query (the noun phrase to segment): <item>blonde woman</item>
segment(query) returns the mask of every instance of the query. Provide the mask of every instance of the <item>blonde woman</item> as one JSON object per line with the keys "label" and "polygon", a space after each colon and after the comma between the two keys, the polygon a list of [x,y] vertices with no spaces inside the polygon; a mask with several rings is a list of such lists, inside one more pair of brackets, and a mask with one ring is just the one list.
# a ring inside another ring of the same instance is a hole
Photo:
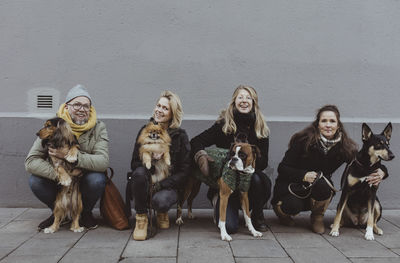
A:
{"label": "blonde woman", "polygon": [[[269,131],[264,117],[259,108],[258,101],[258,96],[253,87],[241,85],[235,89],[228,107],[222,111],[219,118],[214,125],[191,140],[192,154],[193,158],[203,174],[208,176],[209,170],[208,162],[213,160],[204,149],[209,146],[214,145],[220,148],[229,149],[234,140],[235,136],[239,133],[245,134],[249,143],[255,145],[260,149],[261,155],[257,158],[255,171],[251,178],[250,184],[249,197],[252,223],[256,230],[264,232],[267,231],[267,226],[264,221],[263,208],[270,196],[271,192],[271,183],[268,177],[262,172],[268,165]],[[233,233],[237,232],[239,224],[238,213],[240,206],[240,199],[239,195],[234,193],[230,196],[227,209],[226,228],[228,233]],[[210,188],[207,195],[213,205],[214,209],[215,222],[219,221],[219,199],[216,191]]]}
{"label": "blonde woman", "polygon": [[[170,91],[163,91],[160,96],[153,111],[153,116],[154,120],[162,125],[166,128],[171,139],[170,153],[171,157],[171,163],[170,176],[160,182],[152,185],[152,206],[157,212],[157,224],[160,229],[169,229],[169,224],[168,211],[177,201],[177,191],[181,186],[182,182],[187,174],[190,166],[190,145],[186,131],[180,128],[183,114],[181,102],[178,96]],[[136,219],[136,223],[133,235],[133,239],[138,240],[145,240],[147,237],[147,229],[148,223],[147,212],[147,208],[149,192],[149,180],[152,168],[149,170],[144,167],[139,156],[139,151],[140,145],[136,139],[131,163],[132,175],[132,191],[135,201]],[[153,156],[152,159],[161,159],[163,156]],[[144,127],[138,132],[138,137]]]}

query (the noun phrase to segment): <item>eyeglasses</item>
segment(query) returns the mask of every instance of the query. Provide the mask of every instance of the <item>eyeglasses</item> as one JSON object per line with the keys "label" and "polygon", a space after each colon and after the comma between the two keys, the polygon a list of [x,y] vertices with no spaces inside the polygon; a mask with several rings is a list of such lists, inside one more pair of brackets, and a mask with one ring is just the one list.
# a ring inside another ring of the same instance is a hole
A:
{"label": "eyeglasses", "polygon": [[90,109],[90,105],[88,104],[84,104],[76,103],[74,104],[68,104],[66,105],[72,106],[73,109],[77,111],[81,109],[82,107],[84,111],[89,111]]}

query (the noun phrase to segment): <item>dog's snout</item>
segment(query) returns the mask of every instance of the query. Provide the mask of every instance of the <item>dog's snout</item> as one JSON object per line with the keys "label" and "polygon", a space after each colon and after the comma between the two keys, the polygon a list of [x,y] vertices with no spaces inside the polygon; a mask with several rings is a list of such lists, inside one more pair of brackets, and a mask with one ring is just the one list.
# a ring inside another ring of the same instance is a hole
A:
{"label": "dog's snout", "polygon": [[388,159],[389,160],[391,160],[395,158],[395,155],[391,152],[389,152]]}

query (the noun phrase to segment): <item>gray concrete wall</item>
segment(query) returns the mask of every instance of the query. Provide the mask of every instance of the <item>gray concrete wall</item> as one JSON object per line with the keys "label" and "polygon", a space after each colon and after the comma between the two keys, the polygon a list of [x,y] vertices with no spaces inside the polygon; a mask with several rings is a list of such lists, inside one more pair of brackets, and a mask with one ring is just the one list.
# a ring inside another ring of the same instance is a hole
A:
{"label": "gray concrete wall", "polygon": [[[46,118],[52,116],[70,88],[77,83],[86,84],[92,96],[99,116],[107,122],[111,140],[111,163],[117,172],[116,183],[122,188],[132,149],[133,139],[139,127],[150,114],[161,90],[169,89],[178,93],[182,99],[185,113],[184,128],[188,129],[190,136],[196,135],[211,124],[220,110],[226,106],[235,87],[241,83],[252,85],[259,93],[261,109],[265,114],[272,131],[270,155],[271,166],[276,168],[285,150],[291,134],[305,126],[312,118],[317,108],[326,103],[337,104],[354,139],[359,139],[360,122],[367,121],[380,130],[389,119],[394,123],[393,149],[398,153],[398,133],[400,118],[398,83],[400,83],[400,2],[395,0],[314,1],[310,0],[298,1],[281,0],[237,1],[226,0],[216,1],[122,1],[89,0],[83,1],[5,0],[0,2],[0,132],[0,166],[4,183],[0,185],[0,206],[39,206],[38,202],[29,191],[22,162],[34,139],[34,134]],[[396,159],[389,165],[392,175],[380,190],[385,207],[399,208],[397,189],[400,185],[396,172],[400,168]],[[36,94],[54,95],[54,107],[47,110],[36,109]]]}

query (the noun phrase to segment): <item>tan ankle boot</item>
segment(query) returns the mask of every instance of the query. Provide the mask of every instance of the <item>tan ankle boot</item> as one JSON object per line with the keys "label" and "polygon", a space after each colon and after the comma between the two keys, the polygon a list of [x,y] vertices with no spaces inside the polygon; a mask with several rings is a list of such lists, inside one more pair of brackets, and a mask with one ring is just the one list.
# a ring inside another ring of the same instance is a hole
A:
{"label": "tan ankle boot", "polygon": [[273,209],[275,213],[278,217],[281,224],[283,225],[290,226],[294,226],[295,223],[292,217],[292,216],[289,215],[284,213],[281,209],[282,201],[280,201],[275,205],[273,205]]}
{"label": "tan ankle boot", "polygon": [[169,220],[168,213],[163,213],[157,212],[157,226],[161,229],[168,229],[169,227]]}
{"label": "tan ankle boot", "polygon": [[135,240],[142,241],[146,239],[147,238],[147,234],[148,222],[147,214],[143,213],[145,214],[136,214],[136,223],[135,228],[133,234],[133,239]]}
{"label": "tan ankle boot", "polygon": [[311,199],[311,218],[310,216],[311,221],[312,231],[319,234],[323,234],[325,232],[325,228],[323,220],[324,214],[331,201],[331,198],[321,201],[317,201],[313,199]]}

